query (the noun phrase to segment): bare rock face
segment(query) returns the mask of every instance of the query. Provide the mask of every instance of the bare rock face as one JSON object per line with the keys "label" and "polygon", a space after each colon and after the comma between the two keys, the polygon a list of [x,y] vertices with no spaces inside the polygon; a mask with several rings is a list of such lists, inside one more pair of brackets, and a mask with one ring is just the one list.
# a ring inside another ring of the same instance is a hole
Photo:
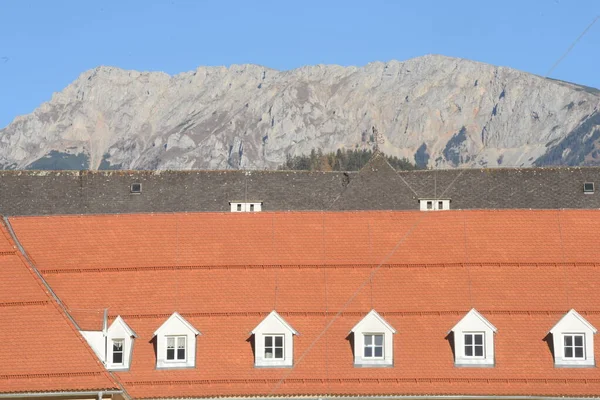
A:
{"label": "bare rock face", "polygon": [[0,131],[0,166],[4,168],[70,169],[254,169],[275,168],[283,163],[287,155],[308,154],[313,148],[325,151],[371,147],[376,143],[385,154],[404,157],[430,167],[489,166],[522,166],[556,164],[580,165],[598,164],[600,144],[600,96],[597,90],[500,67],[459,59],[430,55],[402,62],[372,63],[360,68],[318,65],[282,72],[254,65],[233,65],[229,67],[201,67],[194,71],[171,76],[163,73],[128,71],[110,67],[100,67],[82,74],[77,80],[29,115],[17,117],[10,125]]}

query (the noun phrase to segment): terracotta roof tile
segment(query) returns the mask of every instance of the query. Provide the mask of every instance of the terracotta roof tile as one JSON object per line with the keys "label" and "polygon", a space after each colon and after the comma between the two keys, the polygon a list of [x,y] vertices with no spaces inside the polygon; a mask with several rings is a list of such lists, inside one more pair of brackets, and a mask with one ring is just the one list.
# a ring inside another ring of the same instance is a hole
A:
{"label": "terracotta roof tile", "polygon": [[[10,218],[18,237],[51,286],[70,309],[109,310],[112,319],[120,314],[137,334],[131,370],[117,374],[129,393],[138,398],[164,397],[290,394],[407,394],[593,396],[600,390],[600,375],[596,368],[554,368],[551,351],[545,338],[550,328],[572,307],[600,328],[599,262],[600,243],[596,239],[600,211],[456,211],[432,213],[401,212],[209,214],[186,214]],[[474,306],[497,327],[495,368],[455,368],[447,332]],[[295,339],[294,369],[254,369],[249,332],[274,308],[300,333]],[[196,369],[156,370],[152,334],[173,311],[178,311],[203,334],[198,339]],[[354,368],[349,330],[373,307],[394,327],[394,368]],[[340,312],[325,335],[322,329]],[[600,355],[600,340],[595,340],[596,351]]]}
{"label": "terracotta roof tile", "polygon": [[[0,341],[2,348],[0,355],[0,393],[34,392],[43,391],[72,391],[118,389],[118,385],[108,374],[83,339],[47,292],[41,281],[17,254],[0,255]],[[0,225],[0,248],[5,249],[14,248],[5,227]]]}

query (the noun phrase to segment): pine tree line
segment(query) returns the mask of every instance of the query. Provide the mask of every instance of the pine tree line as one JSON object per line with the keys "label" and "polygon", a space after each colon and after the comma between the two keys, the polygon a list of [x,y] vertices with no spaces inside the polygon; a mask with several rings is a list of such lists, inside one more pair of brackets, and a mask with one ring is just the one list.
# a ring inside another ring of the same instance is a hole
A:
{"label": "pine tree line", "polygon": [[[338,149],[337,151],[324,154],[321,149],[317,150],[313,149],[309,155],[292,156],[288,155],[285,163],[278,168],[280,170],[297,170],[320,171],[355,171],[359,170],[370,160],[373,155],[373,151],[364,149],[344,150]],[[418,168],[407,159],[384,155],[389,164],[397,170],[414,170]]]}

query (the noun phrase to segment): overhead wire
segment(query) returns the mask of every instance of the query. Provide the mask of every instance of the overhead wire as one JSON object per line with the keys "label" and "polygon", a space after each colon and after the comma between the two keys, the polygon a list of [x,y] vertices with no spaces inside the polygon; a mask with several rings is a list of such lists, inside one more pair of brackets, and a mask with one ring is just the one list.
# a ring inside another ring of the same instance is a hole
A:
{"label": "overhead wire", "polygon": [[551,74],[558,66],[569,54],[573,49],[578,42],[585,36],[596,22],[600,19],[600,15],[597,15],[594,19],[583,31],[571,44],[565,52],[559,58],[552,66],[548,71],[544,77],[546,78],[550,76]]}

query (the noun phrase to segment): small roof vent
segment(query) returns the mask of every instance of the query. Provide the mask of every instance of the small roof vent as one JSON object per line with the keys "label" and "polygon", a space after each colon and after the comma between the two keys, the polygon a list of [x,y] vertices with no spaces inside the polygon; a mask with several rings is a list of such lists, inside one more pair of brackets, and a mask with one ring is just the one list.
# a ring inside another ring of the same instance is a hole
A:
{"label": "small roof vent", "polygon": [[592,182],[585,182],[584,185],[583,190],[585,194],[592,194],[595,192],[594,183]]}
{"label": "small roof vent", "polygon": [[140,183],[132,183],[130,186],[130,193],[133,194],[141,194],[142,190],[142,184]]}

